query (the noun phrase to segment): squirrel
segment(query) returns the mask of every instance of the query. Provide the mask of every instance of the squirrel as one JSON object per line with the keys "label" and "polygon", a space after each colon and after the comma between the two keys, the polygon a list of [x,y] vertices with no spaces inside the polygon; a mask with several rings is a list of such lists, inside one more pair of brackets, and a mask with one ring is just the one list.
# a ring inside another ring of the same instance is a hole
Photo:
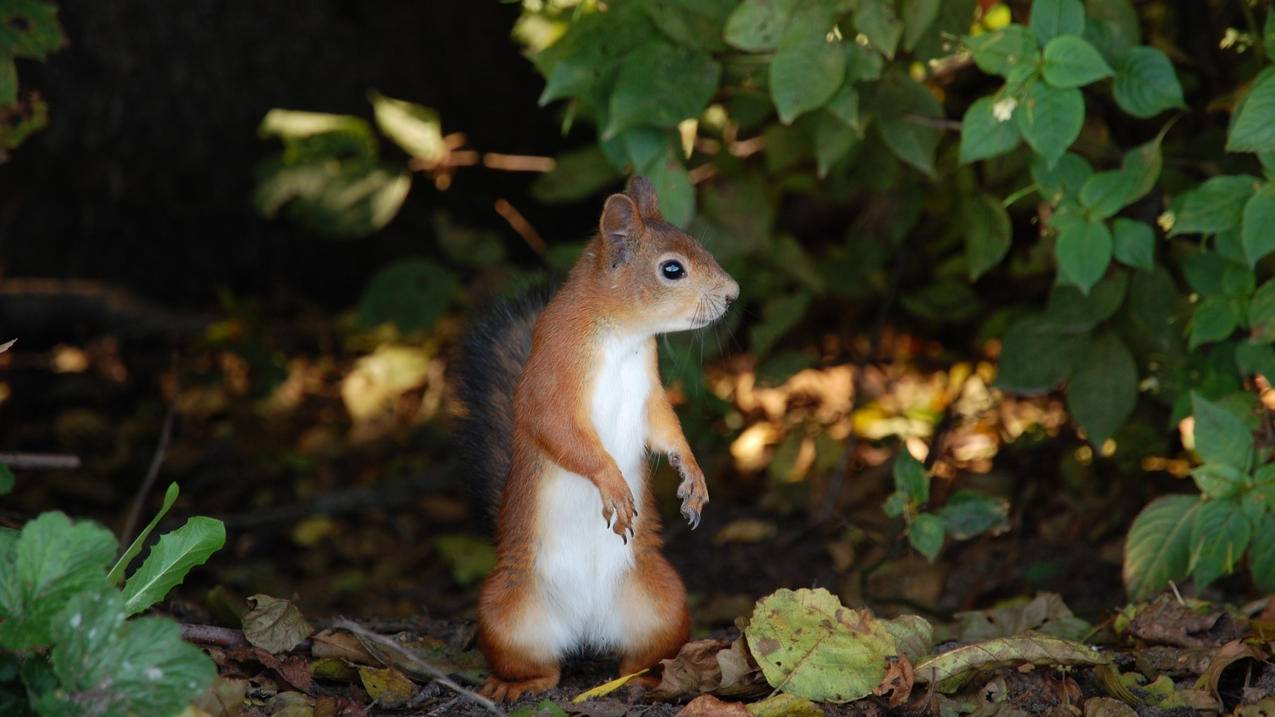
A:
{"label": "squirrel", "polygon": [[675,655],[689,637],[690,618],[683,581],[661,552],[661,526],[648,480],[647,451],[666,454],[680,476],[681,512],[694,529],[709,498],[705,480],[658,375],[656,335],[704,327],[719,319],[739,296],[739,287],[699,242],[663,219],[652,184],[635,176],[627,191],[607,197],[596,234],[555,294],[532,294],[498,307],[472,328],[460,351],[459,395],[462,406],[462,455],[495,512],[496,564],[481,586],[478,608],[478,643],[492,671],[481,693],[504,702],[557,685],[563,657],[586,649],[619,651],[621,676],[637,672]]}

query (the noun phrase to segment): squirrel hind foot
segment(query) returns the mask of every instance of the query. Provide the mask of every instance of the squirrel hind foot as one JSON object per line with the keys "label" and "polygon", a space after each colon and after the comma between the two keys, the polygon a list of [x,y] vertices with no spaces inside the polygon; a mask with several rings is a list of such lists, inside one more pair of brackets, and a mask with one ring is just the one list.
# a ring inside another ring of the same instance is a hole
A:
{"label": "squirrel hind foot", "polygon": [[507,681],[490,675],[479,691],[480,694],[497,702],[513,702],[525,695],[530,695],[546,691],[556,686],[559,680],[558,674],[544,676],[522,680]]}

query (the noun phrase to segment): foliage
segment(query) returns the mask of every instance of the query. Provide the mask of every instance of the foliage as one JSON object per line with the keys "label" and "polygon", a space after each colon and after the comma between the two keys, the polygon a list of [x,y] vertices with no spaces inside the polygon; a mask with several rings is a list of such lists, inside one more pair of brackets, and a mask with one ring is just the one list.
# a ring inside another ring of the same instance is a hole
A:
{"label": "foliage", "polygon": [[162,511],[133,546],[121,556],[108,577],[108,570],[118,548],[114,537],[102,526],[86,521],[73,522],[61,512],[45,512],[18,531],[0,528],[0,649],[0,705],[6,705],[6,713],[130,715],[135,714],[174,715],[211,684],[216,671],[211,660],[196,647],[183,641],[177,623],[162,617],[129,618],[155,604],[191,570],[224,544],[225,532],[221,522],[197,516],[178,529],[162,536],[138,569],[126,579],[122,592],[115,586],[150,530],[178,495],[175,483],[167,493]]}
{"label": "foliage", "polygon": [[57,18],[57,5],[43,0],[0,0],[0,162],[4,159],[7,150],[15,149],[32,134],[47,125],[47,105],[38,91],[20,86],[16,59],[44,61],[52,54],[64,46],[66,41]]}

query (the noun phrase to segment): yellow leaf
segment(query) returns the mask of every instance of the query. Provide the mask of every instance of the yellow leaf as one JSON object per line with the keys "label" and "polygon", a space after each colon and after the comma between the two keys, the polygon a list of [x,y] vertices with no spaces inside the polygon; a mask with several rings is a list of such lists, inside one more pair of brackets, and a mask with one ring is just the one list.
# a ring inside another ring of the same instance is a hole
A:
{"label": "yellow leaf", "polygon": [[572,704],[578,704],[590,699],[604,696],[616,690],[626,684],[633,678],[648,672],[648,668],[637,672],[622,676],[585,691],[581,693],[572,699]]}

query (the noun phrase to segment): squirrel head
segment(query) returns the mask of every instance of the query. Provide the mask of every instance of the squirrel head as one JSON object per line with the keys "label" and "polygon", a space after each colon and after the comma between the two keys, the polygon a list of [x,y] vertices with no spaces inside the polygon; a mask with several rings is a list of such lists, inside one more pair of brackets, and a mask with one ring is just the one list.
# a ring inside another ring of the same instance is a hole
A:
{"label": "squirrel head", "polygon": [[663,219],[654,188],[646,178],[638,176],[632,179],[626,193],[612,195],[606,200],[599,223],[600,249],[595,258],[598,264],[595,275],[603,278],[607,291],[616,301],[615,306],[627,308],[625,322],[639,332],[654,334],[701,328],[719,319],[739,296],[739,285],[698,241]]}

